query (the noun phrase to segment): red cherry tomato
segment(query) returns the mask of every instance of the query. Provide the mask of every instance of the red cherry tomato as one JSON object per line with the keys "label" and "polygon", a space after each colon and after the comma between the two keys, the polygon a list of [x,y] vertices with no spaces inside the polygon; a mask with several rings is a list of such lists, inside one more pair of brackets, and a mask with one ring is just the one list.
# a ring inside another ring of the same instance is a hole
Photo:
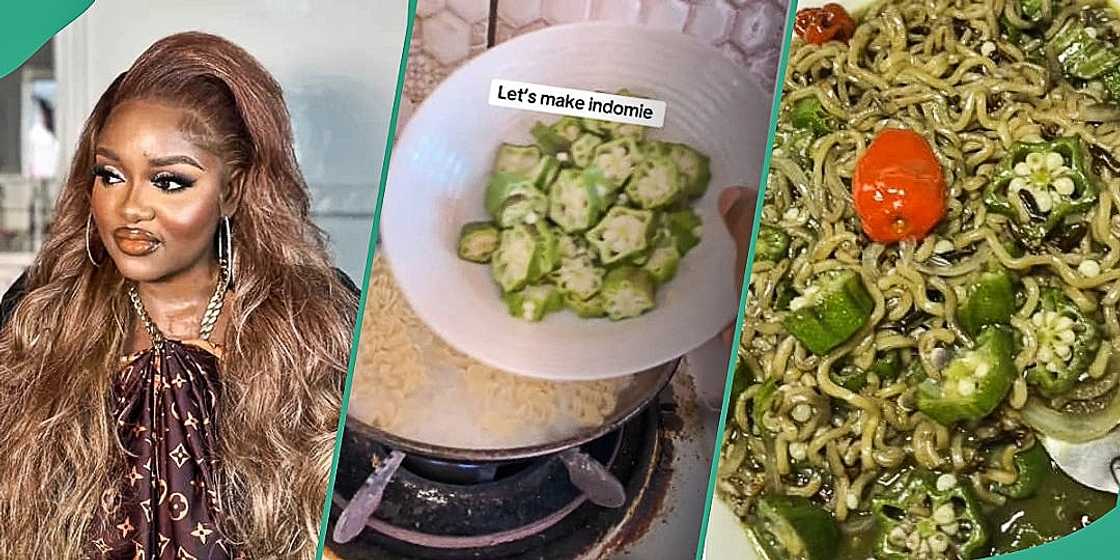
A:
{"label": "red cherry tomato", "polygon": [[946,186],[942,169],[929,143],[919,134],[911,130],[897,129],[885,129],[879,132],[857,163],[852,182],[853,202],[864,232],[875,242],[889,244],[905,239],[922,239],[939,223],[946,213]]}
{"label": "red cherry tomato", "polygon": [[854,20],[840,4],[830,3],[820,8],[805,8],[798,11],[794,24],[794,29],[801,38],[809,43],[820,45],[833,40],[847,42],[855,32],[856,25]]}

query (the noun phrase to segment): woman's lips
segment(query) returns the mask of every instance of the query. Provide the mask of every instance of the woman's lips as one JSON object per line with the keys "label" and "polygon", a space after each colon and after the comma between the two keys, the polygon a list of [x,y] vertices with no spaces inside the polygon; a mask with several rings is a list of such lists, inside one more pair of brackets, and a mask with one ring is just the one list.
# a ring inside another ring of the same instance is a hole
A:
{"label": "woman's lips", "polygon": [[155,235],[143,229],[122,227],[114,230],[113,237],[117,246],[124,254],[135,257],[144,256],[153,252],[158,248],[161,242]]}

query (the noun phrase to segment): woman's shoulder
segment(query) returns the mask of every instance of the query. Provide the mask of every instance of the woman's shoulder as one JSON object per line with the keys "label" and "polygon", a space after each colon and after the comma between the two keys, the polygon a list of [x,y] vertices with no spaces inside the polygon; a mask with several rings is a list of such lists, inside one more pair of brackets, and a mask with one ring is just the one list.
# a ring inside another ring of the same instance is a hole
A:
{"label": "woman's shoulder", "polygon": [[25,270],[17,279],[6,291],[0,301],[0,329],[7,325],[16,308],[26,292],[26,278],[27,274]]}

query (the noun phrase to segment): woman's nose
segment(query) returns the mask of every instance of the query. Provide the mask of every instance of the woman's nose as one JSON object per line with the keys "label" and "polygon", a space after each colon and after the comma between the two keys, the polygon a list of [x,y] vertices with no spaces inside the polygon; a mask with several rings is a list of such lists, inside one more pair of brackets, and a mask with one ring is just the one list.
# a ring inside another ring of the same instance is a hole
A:
{"label": "woman's nose", "polygon": [[120,209],[121,216],[128,222],[141,222],[154,218],[155,213],[153,208],[147,203],[144,191],[146,190],[140,185],[133,185],[129,184],[127,189],[127,193],[121,202]]}

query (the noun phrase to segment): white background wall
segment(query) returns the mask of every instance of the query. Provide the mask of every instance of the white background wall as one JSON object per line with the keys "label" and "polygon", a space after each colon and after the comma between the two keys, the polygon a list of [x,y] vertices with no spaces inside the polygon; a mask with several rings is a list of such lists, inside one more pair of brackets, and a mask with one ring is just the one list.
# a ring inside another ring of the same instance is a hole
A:
{"label": "white background wall", "polygon": [[68,165],[82,124],[103,90],[157,39],[181,31],[197,30],[218,34],[235,42],[257,57],[282,85],[293,118],[299,162],[314,194],[316,221],[329,233],[338,265],[360,284],[362,276],[401,56],[407,17],[407,0],[179,0],[97,0],[90,9],[57,36],[56,53],[59,100],[58,119],[63,148],[62,165]]}

